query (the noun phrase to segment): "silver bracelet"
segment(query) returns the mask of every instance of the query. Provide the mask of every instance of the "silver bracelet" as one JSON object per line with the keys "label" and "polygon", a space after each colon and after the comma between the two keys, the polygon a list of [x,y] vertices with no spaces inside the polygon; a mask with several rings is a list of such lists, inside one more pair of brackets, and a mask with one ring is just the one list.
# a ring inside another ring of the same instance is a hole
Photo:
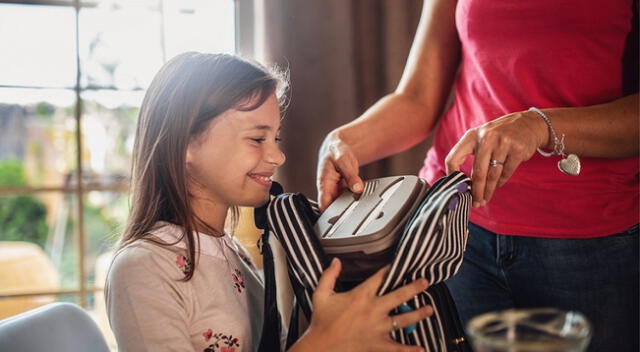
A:
{"label": "silver bracelet", "polygon": [[544,120],[549,129],[554,144],[552,152],[546,152],[537,147],[537,152],[546,157],[549,157],[555,155],[560,155],[561,159],[558,163],[558,168],[564,173],[575,176],[579,175],[581,168],[580,158],[574,154],[565,155],[564,151],[565,147],[564,142],[565,135],[563,133],[559,139],[548,117],[542,111],[535,107],[531,107],[528,111],[533,111]]}
{"label": "silver bracelet", "polygon": [[552,137],[554,143],[553,152],[545,152],[539,148],[536,149],[542,156],[549,157],[555,155],[564,155],[564,135],[563,133],[561,139],[558,138],[556,133],[548,117],[542,111],[535,107],[531,107],[528,111],[532,111],[536,113],[544,120],[547,125]]}

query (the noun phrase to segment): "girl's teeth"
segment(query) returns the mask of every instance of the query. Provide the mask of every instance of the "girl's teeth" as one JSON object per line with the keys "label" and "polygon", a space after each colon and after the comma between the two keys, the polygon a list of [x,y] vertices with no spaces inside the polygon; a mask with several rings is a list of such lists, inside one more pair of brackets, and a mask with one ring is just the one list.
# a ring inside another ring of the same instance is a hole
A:
{"label": "girl's teeth", "polygon": [[263,181],[267,182],[271,180],[270,177],[256,175],[252,175],[253,177]]}

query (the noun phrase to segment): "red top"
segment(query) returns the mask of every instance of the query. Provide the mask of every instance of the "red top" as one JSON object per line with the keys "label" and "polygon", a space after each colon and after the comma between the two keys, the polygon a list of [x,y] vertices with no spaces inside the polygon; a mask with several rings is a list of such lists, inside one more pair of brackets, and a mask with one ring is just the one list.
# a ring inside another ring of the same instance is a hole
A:
{"label": "red top", "polygon": [[[459,0],[456,11],[456,24],[462,47],[462,58],[460,71],[455,83],[456,99],[444,116],[420,174],[431,183],[445,174],[444,160],[450,150],[467,130],[513,112],[526,110],[533,106],[540,108],[589,106],[613,101],[623,96],[623,56],[633,17],[632,1],[588,0],[566,2],[555,0]],[[581,157],[582,169],[579,176],[564,175],[557,167],[560,156],[544,157],[536,153],[531,159],[521,164],[507,184],[497,189],[488,205],[472,210],[471,222],[496,233],[542,237],[581,238],[604,236],[624,230],[639,222],[639,158],[611,159]],[[468,157],[461,170],[470,175],[473,157]]]}

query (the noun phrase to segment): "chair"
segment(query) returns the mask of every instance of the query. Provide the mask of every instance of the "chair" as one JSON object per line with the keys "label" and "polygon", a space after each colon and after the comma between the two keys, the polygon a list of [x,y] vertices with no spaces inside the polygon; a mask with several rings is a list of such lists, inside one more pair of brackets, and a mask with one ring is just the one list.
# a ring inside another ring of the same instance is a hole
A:
{"label": "chair", "polygon": [[0,352],[9,351],[25,351],[76,352],[85,351],[108,352],[109,350],[104,338],[93,319],[81,308],[71,303],[52,303],[0,321]]}

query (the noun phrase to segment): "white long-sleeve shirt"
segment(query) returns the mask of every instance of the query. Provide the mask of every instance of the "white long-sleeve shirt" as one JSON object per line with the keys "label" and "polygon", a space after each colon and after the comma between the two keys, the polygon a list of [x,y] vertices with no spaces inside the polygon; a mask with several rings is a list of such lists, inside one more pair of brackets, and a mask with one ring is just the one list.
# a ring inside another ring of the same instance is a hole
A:
{"label": "white long-sleeve shirt", "polygon": [[[197,233],[200,243],[196,269],[190,281],[181,281],[188,266],[186,245],[182,241],[172,245],[161,245],[148,240],[139,240],[116,253],[108,275],[105,289],[108,317],[120,351],[206,351],[235,352],[256,350],[259,342],[263,319],[264,286],[240,244],[228,235],[217,237]],[[164,243],[175,243],[181,233],[181,228],[163,221],[152,233],[154,239]]]}

